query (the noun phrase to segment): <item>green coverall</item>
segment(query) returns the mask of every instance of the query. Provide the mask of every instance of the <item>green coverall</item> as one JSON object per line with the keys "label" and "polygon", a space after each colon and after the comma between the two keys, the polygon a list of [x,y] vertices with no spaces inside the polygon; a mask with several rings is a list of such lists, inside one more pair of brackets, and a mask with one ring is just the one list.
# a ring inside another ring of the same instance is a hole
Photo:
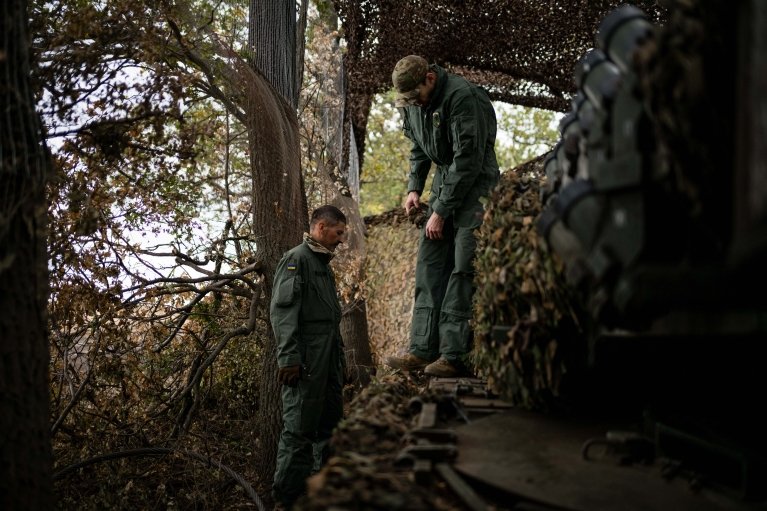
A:
{"label": "green coverall", "polygon": [[446,219],[442,240],[429,239],[421,232],[415,279],[415,301],[411,333],[410,352],[421,358],[434,361],[440,355],[453,364],[461,362],[470,349],[470,333],[469,320],[472,316],[473,262],[476,249],[475,229],[482,224],[483,207],[479,198],[487,197],[500,178],[494,147],[497,129],[495,111],[485,90],[456,75],[450,74],[439,66],[433,65],[429,68],[437,73],[437,82],[427,107],[409,106],[403,108],[404,133],[412,142],[408,190],[422,193],[432,162],[437,166],[430,194],[428,216],[435,212]]}
{"label": "green coverall", "polygon": [[277,463],[273,487],[274,497],[289,505],[305,490],[305,479],[324,462],[327,442],[334,428],[342,417],[343,351],[340,331],[341,309],[337,295],[333,273],[329,265],[330,255],[314,252],[305,242],[286,253],[278,265],[275,275],[272,300],[270,306],[270,317],[277,343],[277,361],[280,368],[301,364],[301,377],[296,386],[282,385],[283,427],[278,446]]}

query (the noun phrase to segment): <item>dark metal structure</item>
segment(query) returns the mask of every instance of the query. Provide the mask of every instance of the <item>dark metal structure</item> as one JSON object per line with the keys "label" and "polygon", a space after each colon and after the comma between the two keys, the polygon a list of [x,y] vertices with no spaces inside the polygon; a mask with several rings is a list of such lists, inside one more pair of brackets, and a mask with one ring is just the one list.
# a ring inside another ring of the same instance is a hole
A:
{"label": "dark metal structure", "polygon": [[625,5],[606,16],[597,30],[596,47],[583,55],[574,73],[578,91],[560,127],[561,139],[546,161],[547,186],[543,193],[546,207],[538,222],[539,232],[566,264],[568,280],[586,304],[594,324],[589,334],[589,404],[602,410],[611,405],[626,416],[644,416],[646,430],[651,431],[656,451],[736,493],[744,501],[764,501],[767,464],[766,422],[756,403],[761,400],[761,368],[767,337],[767,270],[763,263],[767,255],[767,193],[764,145],[754,143],[767,137],[767,46],[762,35],[767,25],[767,6],[757,0],[735,2],[676,2],[665,25],[657,27],[641,9]]}

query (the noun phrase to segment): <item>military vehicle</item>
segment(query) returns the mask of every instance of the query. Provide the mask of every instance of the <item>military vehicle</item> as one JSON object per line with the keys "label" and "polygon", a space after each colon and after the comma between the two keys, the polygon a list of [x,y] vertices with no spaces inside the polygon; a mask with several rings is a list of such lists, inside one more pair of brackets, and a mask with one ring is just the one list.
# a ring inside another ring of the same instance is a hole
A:
{"label": "military vehicle", "polygon": [[[767,3],[756,1],[701,3],[674,9],[664,26],[655,26],[640,9],[627,5],[614,10],[600,23],[594,47],[581,58],[573,72],[578,91],[560,125],[561,139],[545,159],[544,210],[537,223],[538,232],[565,263],[567,280],[583,303],[592,322],[588,332],[587,400],[612,420],[642,417],[639,435],[612,431],[598,442],[618,450],[624,461],[640,463],[664,459],[667,471],[687,474],[690,502],[668,493],[663,505],[640,495],[620,509],[752,509],[763,509],[767,490],[767,420],[762,409],[765,344],[767,337],[767,148]],[[719,488],[730,500],[699,497],[701,487]],[[581,499],[576,509],[592,509]]]}

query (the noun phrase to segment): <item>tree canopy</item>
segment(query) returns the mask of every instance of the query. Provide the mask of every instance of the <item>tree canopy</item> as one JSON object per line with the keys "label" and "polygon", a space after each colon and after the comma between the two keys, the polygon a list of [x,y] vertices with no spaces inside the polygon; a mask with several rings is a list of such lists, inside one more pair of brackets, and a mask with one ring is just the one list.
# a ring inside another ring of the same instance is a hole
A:
{"label": "tree canopy", "polygon": [[[210,462],[213,450],[226,449],[234,436],[243,435],[219,469],[247,474],[247,480],[266,487],[271,443],[267,438],[262,449],[244,433],[278,422],[270,392],[258,392],[274,380],[261,378],[271,335],[264,310],[270,295],[267,277],[284,249],[298,242],[307,219],[301,184],[298,129],[295,109],[249,64],[253,46],[247,43],[248,12],[239,2],[176,2],[55,0],[30,4],[33,59],[32,78],[53,161],[54,176],[47,189],[52,228],[48,237],[51,277],[50,299],[52,435],[61,508],[115,508],[123,498],[146,498],[147,488],[139,484],[120,493],[109,490],[151,466],[159,473],[179,469],[182,483],[158,493],[161,503],[218,507],[243,498],[236,493],[215,494],[190,482],[205,472],[199,460]],[[102,460],[149,447],[166,449],[172,460],[155,464],[150,456],[113,473],[99,466],[89,467],[91,477],[75,477],[83,460]],[[271,420],[257,421],[257,410],[263,411]]]}

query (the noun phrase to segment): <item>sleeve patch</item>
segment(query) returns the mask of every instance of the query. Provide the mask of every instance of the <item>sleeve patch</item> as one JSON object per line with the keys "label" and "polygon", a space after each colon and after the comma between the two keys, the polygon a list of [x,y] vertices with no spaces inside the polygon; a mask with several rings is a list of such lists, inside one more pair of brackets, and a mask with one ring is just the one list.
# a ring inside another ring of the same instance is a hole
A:
{"label": "sleeve patch", "polygon": [[296,275],[292,275],[286,278],[285,278],[276,286],[274,299],[277,306],[284,307],[292,305],[295,301],[298,294],[297,289]]}
{"label": "sleeve patch", "polygon": [[288,262],[286,268],[289,271],[295,271],[297,268],[297,264],[294,262]]}

